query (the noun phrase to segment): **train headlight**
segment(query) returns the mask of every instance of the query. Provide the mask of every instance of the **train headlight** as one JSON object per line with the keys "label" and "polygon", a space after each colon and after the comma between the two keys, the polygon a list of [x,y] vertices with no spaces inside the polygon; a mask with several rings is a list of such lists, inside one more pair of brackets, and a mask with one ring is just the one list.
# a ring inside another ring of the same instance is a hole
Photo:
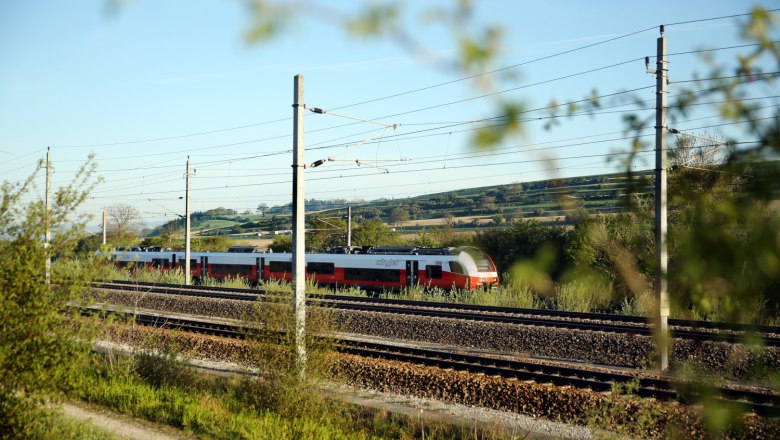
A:
{"label": "train headlight", "polygon": [[479,282],[483,284],[487,281],[486,280],[485,278],[479,278]]}

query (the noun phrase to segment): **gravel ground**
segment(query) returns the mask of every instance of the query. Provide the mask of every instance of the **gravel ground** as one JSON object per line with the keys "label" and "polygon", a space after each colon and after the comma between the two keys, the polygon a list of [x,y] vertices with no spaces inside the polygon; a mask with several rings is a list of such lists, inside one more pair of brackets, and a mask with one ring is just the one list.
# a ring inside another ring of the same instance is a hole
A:
{"label": "gravel ground", "polygon": [[[515,438],[542,439],[592,439],[594,431],[586,427],[532,417],[512,412],[454,403],[450,403],[434,399],[369,390],[346,385],[334,383],[326,386],[329,395],[349,403],[431,421],[474,426],[491,430],[499,430]],[[90,421],[100,428],[135,439],[168,439],[187,438],[179,431],[180,436],[160,434],[161,430],[150,426],[150,424],[121,416],[108,415],[103,412],[77,405],[67,405],[66,414],[71,417]],[[257,370],[235,362],[227,362],[211,359],[201,358],[187,360],[193,367],[207,372],[219,374],[244,374],[248,372],[255,374]],[[106,341],[98,341],[95,346],[100,350],[118,353],[133,353],[133,346]]]}
{"label": "gravel ground", "polygon": [[[456,319],[435,319],[417,316],[405,316],[397,314],[327,309],[334,327],[342,332],[397,339],[455,345],[477,349],[492,350],[508,354],[579,361],[639,369],[652,364],[654,343],[649,336],[592,331],[573,330],[500,323],[489,323]],[[739,344],[705,341],[675,340],[672,347],[671,358],[672,368],[683,363],[692,365],[701,372],[736,379],[746,378],[759,379],[766,377],[768,372],[780,371],[780,347],[769,347],[758,349]],[[242,301],[115,291],[101,291],[103,301],[126,306],[203,316],[239,319],[248,316],[253,304]]]}
{"label": "gravel ground", "polygon": [[[435,400],[470,407],[488,408],[514,414],[522,414],[531,418],[580,425],[588,421],[598,420],[599,425],[613,429],[631,428],[629,435],[660,438],[666,435],[667,426],[675,426],[684,430],[685,435],[693,439],[704,438],[704,430],[699,408],[635,397],[593,392],[589,390],[538,383],[409,364],[403,362],[365,358],[346,354],[336,354],[331,367],[335,380],[357,388],[371,389],[386,393]],[[135,345],[139,341],[145,341],[149,349],[150,340],[159,345],[176,344],[177,348],[189,356],[217,360],[227,360],[243,365],[252,363],[254,349],[250,342],[134,326],[114,325],[103,336],[113,341]],[[780,438],[780,421],[747,416],[742,418],[747,430],[738,438]],[[567,436],[562,432],[552,436]]]}
{"label": "gravel ground", "polygon": [[428,420],[457,424],[475,425],[489,429],[500,429],[514,438],[549,439],[594,439],[594,432],[590,428],[542,419],[511,412],[445,402],[438,400],[399,394],[385,393],[374,390],[367,390],[346,386],[334,387],[340,398],[349,402],[377,409],[403,414],[409,417],[419,417]]}

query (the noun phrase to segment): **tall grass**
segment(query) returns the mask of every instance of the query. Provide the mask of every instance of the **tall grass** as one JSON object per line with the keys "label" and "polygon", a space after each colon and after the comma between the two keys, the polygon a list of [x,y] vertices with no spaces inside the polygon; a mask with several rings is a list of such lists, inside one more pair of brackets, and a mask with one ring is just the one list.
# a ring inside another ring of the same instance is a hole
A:
{"label": "tall grass", "polygon": [[560,310],[578,312],[590,312],[598,310],[604,310],[610,307],[612,298],[611,289],[607,286],[591,283],[573,282],[556,284],[554,300],[556,309]]}
{"label": "tall grass", "polygon": [[[474,290],[430,288],[420,285],[405,287],[398,291],[368,291],[352,286],[322,286],[306,279],[306,294],[332,294],[336,295],[393,298],[410,300],[520,308],[538,308],[581,312],[606,311],[635,316],[652,316],[656,309],[655,297],[652,289],[618,301],[614,299],[611,286],[605,284],[580,282],[556,283],[553,296],[540,296],[529,285],[509,279],[503,284],[493,289],[478,289]],[[117,268],[110,264],[103,264],[98,267],[99,278],[106,280],[129,280],[173,284],[183,284],[183,271],[179,269],[161,271],[157,269],[144,267],[131,269]],[[291,283],[281,280],[262,281],[256,286],[241,278],[219,278],[205,277],[200,282],[205,285],[261,290],[273,294],[292,294]],[[705,313],[692,309],[684,311],[677,307],[672,310],[674,318],[710,320],[727,320],[725,315],[718,307]],[[749,313],[744,314],[750,318],[747,322],[777,323],[777,318],[768,317],[766,301],[763,297],[757,297]],[[89,264],[79,260],[55,261],[56,270],[78,270],[78,265]]]}
{"label": "tall grass", "polygon": [[95,266],[97,267],[96,280],[108,281],[117,280],[158,283],[163,284],[184,284],[184,274],[181,268],[162,270],[156,268],[142,267],[119,268],[108,262],[94,262]]}
{"label": "tall grass", "polygon": [[252,287],[250,283],[247,279],[235,277],[221,278],[207,277],[201,278],[201,284],[205,286],[214,287],[224,287],[242,289],[249,289]]}
{"label": "tall grass", "polygon": [[[330,365],[334,360],[331,342],[321,338],[307,338],[307,371],[303,375],[296,362],[295,330],[289,301],[270,301],[257,308],[246,324],[255,330],[247,333],[253,358],[251,365],[258,375],[211,376],[189,369],[184,358],[173,349],[154,343],[155,350],[138,351],[131,358],[112,355],[94,355],[92,364],[84,373],[82,383],[71,391],[74,397],[125,414],[176,427],[196,436],[219,439],[243,439],[266,438],[271,439],[465,438],[475,436],[487,439],[505,437],[498,433],[467,425],[455,426],[403,417],[350,405],[330,398],[327,389],[319,385],[329,379]],[[333,328],[327,309],[311,309],[306,325],[309,336]],[[282,299],[289,299],[289,293],[279,293]]]}

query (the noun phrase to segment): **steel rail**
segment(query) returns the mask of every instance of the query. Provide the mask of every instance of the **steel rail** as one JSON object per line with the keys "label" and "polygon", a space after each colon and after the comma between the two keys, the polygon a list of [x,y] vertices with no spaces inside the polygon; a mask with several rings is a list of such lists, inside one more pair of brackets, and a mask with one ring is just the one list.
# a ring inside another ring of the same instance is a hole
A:
{"label": "steel rail", "polygon": [[[389,313],[440,318],[462,319],[476,321],[561,328],[575,330],[597,331],[648,336],[652,335],[652,331],[645,318],[606,314],[511,308],[380,298],[370,298],[335,295],[310,295],[307,303],[311,305],[322,305],[333,304],[334,308],[357,311]],[[670,320],[670,325],[683,328],[673,328],[670,335],[674,338],[735,343],[744,342],[744,334],[703,331],[698,328],[718,330],[780,334],[780,327],[747,325],[701,321]],[[184,295],[202,297],[254,301],[264,293],[247,289],[200,286],[184,286],[129,282],[113,282],[109,283],[93,283],[93,287],[126,289],[130,287],[152,293]],[[764,335],[761,339],[767,346],[780,346],[780,337]]]}
{"label": "steel rail", "polygon": [[[678,383],[663,378],[645,377],[624,373],[589,370],[582,368],[543,364],[460,353],[442,349],[428,349],[379,343],[341,339],[336,341],[336,349],[341,352],[366,357],[400,361],[422,365],[531,381],[542,384],[549,383],[559,386],[569,386],[601,392],[612,391],[615,384],[637,384],[633,392],[640,397],[650,397],[663,400],[676,400],[685,403],[697,402],[703,394],[720,396],[716,400],[736,402],[759,415],[774,417],[780,416],[780,395],[769,392],[718,387],[700,384]],[[255,330],[236,325],[161,315],[142,314],[126,312],[119,315],[137,324],[237,339],[246,339]],[[105,316],[119,313],[102,309],[82,309],[82,313]]]}

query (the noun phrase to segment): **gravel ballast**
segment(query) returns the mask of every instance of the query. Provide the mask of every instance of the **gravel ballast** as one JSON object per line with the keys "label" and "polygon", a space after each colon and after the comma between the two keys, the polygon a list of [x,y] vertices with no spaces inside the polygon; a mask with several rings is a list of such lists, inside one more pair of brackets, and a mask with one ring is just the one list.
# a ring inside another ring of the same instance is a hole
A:
{"label": "gravel ballast", "polygon": [[[373,359],[344,354],[336,354],[331,365],[334,378],[351,386],[376,390],[386,393],[438,400],[462,405],[483,407],[558,422],[572,423],[576,425],[591,424],[607,429],[628,430],[625,434],[647,437],[665,437],[669,425],[683,430],[685,436],[695,439],[706,437],[702,419],[696,408],[679,404],[608,393],[599,393],[584,389],[557,386],[417,365],[396,361]],[[253,366],[254,348],[250,342],[174,331],[120,324],[107,328],[103,337],[112,341],[137,346],[141,343],[146,348],[159,347],[172,344],[188,356],[192,357],[234,362],[242,365]],[[745,428],[735,437],[742,438],[780,438],[780,427],[777,420],[747,416],[743,418]]]}
{"label": "gravel ballast", "polygon": [[[652,365],[654,344],[651,337],[642,335],[563,329],[546,327],[403,315],[387,313],[339,310],[331,308],[328,312],[335,328],[341,332],[396,339],[454,345],[517,355],[577,361],[631,368],[640,368]],[[753,348],[745,345],[722,342],[682,340],[673,341],[671,356],[672,367],[686,362],[701,372],[731,378],[760,377],[767,371],[780,371],[780,347]],[[98,297],[103,301],[123,306],[203,316],[242,319],[249,315],[255,306],[262,306],[263,302],[249,303],[242,301],[110,290],[98,292]]]}

